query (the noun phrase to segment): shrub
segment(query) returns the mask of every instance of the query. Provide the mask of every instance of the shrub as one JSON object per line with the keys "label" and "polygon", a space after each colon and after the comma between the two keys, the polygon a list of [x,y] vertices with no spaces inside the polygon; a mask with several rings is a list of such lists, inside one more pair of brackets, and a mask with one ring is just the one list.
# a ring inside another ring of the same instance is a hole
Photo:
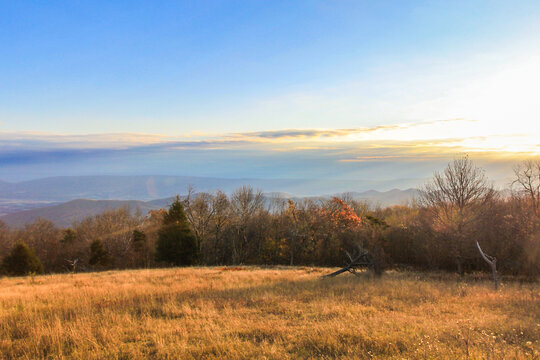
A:
{"label": "shrub", "polygon": [[9,275],[20,276],[27,275],[32,273],[39,274],[43,274],[43,265],[32,250],[24,243],[20,242],[13,247],[9,255],[4,258],[1,265],[2,272]]}

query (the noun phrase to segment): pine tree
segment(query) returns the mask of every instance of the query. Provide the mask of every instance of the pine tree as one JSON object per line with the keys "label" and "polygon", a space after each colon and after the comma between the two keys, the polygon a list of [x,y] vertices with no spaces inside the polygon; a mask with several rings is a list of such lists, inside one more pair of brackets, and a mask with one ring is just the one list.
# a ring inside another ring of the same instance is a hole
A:
{"label": "pine tree", "polygon": [[89,265],[96,265],[103,266],[107,265],[109,261],[108,254],[104,247],[103,243],[100,239],[96,239],[91,243],[90,248],[90,252]]}
{"label": "pine tree", "polygon": [[132,247],[135,253],[135,266],[141,266],[148,267],[150,262],[150,249],[148,244],[148,240],[146,235],[143,231],[139,230],[134,230],[132,234]]}
{"label": "pine tree", "polygon": [[147,239],[146,235],[143,231],[137,230],[133,230],[132,235],[132,246],[136,253],[142,253],[147,250],[146,249],[147,245]]}
{"label": "pine tree", "polygon": [[181,225],[185,225],[189,227],[189,224],[185,213],[183,204],[178,195],[177,194],[172,204],[170,205],[168,210],[164,216],[163,221],[163,225],[169,225],[174,224]]}
{"label": "pine tree", "polygon": [[162,261],[176,266],[187,265],[191,265],[195,263],[198,257],[197,250],[197,245],[196,238],[192,231],[179,197],[178,195],[170,206],[164,217],[163,223],[158,233],[158,240],[156,244],[156,261]]}
{"label": "pine tree", "polygon": [[3,272],[9,275],[21,276],[34,273],[39,274],[43,274],[43,265],[32,250],[24,243],[20,242],[15,245],[9,254],[3,260],[1,266]]}

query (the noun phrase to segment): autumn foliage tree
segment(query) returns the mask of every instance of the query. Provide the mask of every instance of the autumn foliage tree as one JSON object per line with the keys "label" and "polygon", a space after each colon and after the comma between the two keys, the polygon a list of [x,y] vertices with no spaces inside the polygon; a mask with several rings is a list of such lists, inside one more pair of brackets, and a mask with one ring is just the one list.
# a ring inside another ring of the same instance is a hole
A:
{"label": "autumn foliage tree", "polygon": [[346,249],[353,247],[360,241],[359,232],[362,225],[362,220],[346,202],[337,197],[333,197],[330,201],[326,202],[320,210],[320,214],[318,227],[318,231],[321,237],[318,245],[320,261],[329,262],[333,265],[342,265],[341,259],[345,253]]}

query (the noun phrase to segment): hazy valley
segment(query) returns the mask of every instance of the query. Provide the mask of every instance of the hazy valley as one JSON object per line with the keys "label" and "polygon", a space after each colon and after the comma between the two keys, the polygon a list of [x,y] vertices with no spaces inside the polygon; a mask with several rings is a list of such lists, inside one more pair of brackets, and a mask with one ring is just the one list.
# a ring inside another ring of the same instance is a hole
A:
{"label": "hazy valley", "polygon": [[415,189],[400,190],[393,187],[419,184],[419,180],[410,179],[391,181],[319,180],[293,179],[229,179],[194,177],[163,176],[81,176],[79,177],[58,177],[41,179],[16,183],[0,182],[0,220],[13,227],[19,227],[31,222],[40,217],[51,221],[59,227],[68,227],[86,217],[99,214],[106,210],[116,209],[128,206],[133,213],[139,211],[144,215],[150,210],[165,208],[176,194],[185,195],[190,185],[198,192],[213,192],[219,190],[229,193],[245,184],[264,191],[265,199],[268,206],[273,198],[282,198],[298,200],[305,197],[327,200],[332,196],[346,193],[356,200],[365,201],[374,206],[386,206],[403,204],[412,200],[417,193]]}

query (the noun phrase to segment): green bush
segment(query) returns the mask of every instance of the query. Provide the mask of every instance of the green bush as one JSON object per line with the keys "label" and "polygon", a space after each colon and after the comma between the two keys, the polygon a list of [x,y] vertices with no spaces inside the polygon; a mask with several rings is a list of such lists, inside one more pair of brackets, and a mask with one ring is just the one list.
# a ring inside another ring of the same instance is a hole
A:
{"label": "green bush", "polygon": [[36,274],[43,274],[43,265],[32,250],[24,243],[20,242],[13,247],[9,255],[4,258],[1,265],[2,272],[8,275],[22,276],[35,273]]}

